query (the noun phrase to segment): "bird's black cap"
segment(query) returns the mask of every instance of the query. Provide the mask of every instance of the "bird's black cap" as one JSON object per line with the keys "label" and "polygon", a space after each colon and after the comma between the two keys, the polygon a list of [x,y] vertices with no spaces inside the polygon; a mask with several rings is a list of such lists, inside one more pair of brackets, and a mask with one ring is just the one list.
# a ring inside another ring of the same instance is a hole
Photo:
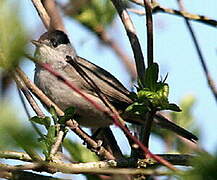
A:
{"label": "bird's black cap", "polygon": [[50,40],[51,43],[53,47],[56,47],[60,45],[61,44],[69,44],[70,42],[67,35],[62,31],[58,30],[54,30],[54,31],[47,32],[42,35],[39,40],[43,40],[42,41],[46,39]]}

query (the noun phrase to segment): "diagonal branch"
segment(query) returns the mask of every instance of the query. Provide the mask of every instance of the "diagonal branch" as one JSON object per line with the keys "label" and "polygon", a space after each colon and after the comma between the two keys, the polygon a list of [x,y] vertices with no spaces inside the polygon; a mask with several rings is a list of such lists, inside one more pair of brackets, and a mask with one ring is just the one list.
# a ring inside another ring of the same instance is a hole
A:
{"label": "diagonal branch", "polygon": [[[193,14],[186,11],[182,10],[181,11],[164,7],[159,4],[155,2],[153,3],[152,4],[152,9],[153,13],[163,12],[168,14],[180,16],[186,18],[190,20],[192,20],[203,23],[207,25],[214,26],[212,27],[217,27],[217,20],[212,19],[208,17],[201,15]],[[129,0],[132,2],[141,6],[144,6],[143,0]],[[140,11],[136,11],[134,10],[132,11],[140,15],[145,15],[145,12]]]}
{"label": "diagonal branch", "polygon": [[[215,98],[216,103],[217,101],[217,88],[208,70],[205,59],[202,53],[202,51],[199,45],[197,38],[191,25],[187,18],[184,18],[185,20],[186,25],[189,31],[191,36],[197,52],[199,57],[200,61],[202,67],[208,84],[211,91]],[[184,10],[184,6],[182,0],[177,0],[180,8],[182,10]]]}
{"label": "diagonal branch", "polygon": [[43,23],[47,30],[48,28],[49,30],[50,24],[50,18],[47,13],[42,3],[41,4],[41,0],[32,0],[32,2],[34,6],[37,11],[39,16],[41,19]]}
{"label": "diagonal branch", "polygon": [[[54,103],[33,83],[29,80],[29,79],[21,69],[17,68],[16,71],[16,72],[28,88],[36,97],[48,107],[49,107],[53,106],[55,109],[59,117],[60,116],[64,116],[64,112]],[[95,149],[97,149],[98,146],[97,142],[94,141],[87,133],[83,131],[75,120],[70,120],[66,122],[66,126],[67,126],[81,138],[82,140]],[[114,158],[105,148],[101,147],[99,151],[97,150],[97,153],[107,159],[114,159]]]}
{"label": "diagonal branch", "polygon": [[152,63],[153,65],[153,26],[152,13],[152,9],[151,5],[148,0],[144,0],[144,5],[146,13],[146,18],[147,34],[147,53],[148,61],[148,65],[149,67]]}
{"label": "diagonal branch", "polygon": [[38,64],[40,65],[49,72],[55,76],[60,80],[64,82],[64,84],[65,84],[80,95],[81,95],[81,97],[85,99],[90,103],[98,110],[105,113],[112,118],[113,122],[121,128],[141,149],[150,157],[161,163],[172,170],[177,170],[172,164],[158,156],[155,155],[150,152],[147,147],[142,144],[135,136],[132,136],[132,135],[124,125],[122,121],[122,119],[116,111],[109,108],[112,108],[112,106],[108,108],[104,108],[94,101],[87,96],[81,91],[71,82],[70,82],[64,77],[60,74],[52,69],[52,67],[48,64]]}
{"label": "diagonal branch", "polygon": [[124,26],[130,42],[133,52],[135,60],[138,77],[138,78],[143,85],[144,86],[145,69],[145,66],[143,54],[141,48],[138,38],[136,34],[136,31],[129,15],[127,11],[124,7],[123,2],[120,0],[111,0],[117,10],[118,13],[121,19]]}

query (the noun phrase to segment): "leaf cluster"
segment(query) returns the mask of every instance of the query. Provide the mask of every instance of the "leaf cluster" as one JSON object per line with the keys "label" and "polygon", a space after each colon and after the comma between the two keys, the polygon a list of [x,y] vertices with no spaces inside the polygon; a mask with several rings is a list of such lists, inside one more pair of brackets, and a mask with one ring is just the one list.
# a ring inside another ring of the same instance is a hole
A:
{"label": "leaf cluster", "polygon": [[[44,117],[40,117],[36,116],[31,118],[30,121],[42,125],[46,128],[47,131],[48,132],[38,139],[42,146],[43,152],[47,160],[50,160],[50,154],[52,146],[55,143],[59,130],[62,129],[64,130],[66,136],[67,130],[66,128],[65,130],[65,122],[74,116],[75,108],[72,107],[68,108],[64,111],[65,115],[61,117],[57,116],[55,109],[52,106],[50,109],[51,116],[52,114],[52,119],[49,117],[48,116]],[[52,121],[54,122],[52,125]]]}
{"label": "leaf cluster", "polygon": [[166,79],[162,81],[158,81],[159,72],[159,68],[157,63],[154,63],[148,67],[146,71],[144,83],[142,83],[146,85],[143,87],[140,82],[139,84],[138,93],[132,93],[132,98],[134,99],[134,103],[129,106],[126,110],[128,112],[132,112],[138,115],[143,115],[149,111],[166,110],[170,110],[178,112],[182,110],[175,104],[171,103],[170,104],[168,99],[169,91],[169,87],[167,83],[164,83]]}

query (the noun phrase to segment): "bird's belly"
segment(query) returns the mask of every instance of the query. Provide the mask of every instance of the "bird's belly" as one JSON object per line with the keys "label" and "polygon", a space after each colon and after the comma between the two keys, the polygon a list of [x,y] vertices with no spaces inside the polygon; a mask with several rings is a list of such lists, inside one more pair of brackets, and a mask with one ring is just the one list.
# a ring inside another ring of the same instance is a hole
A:
{"label": "bird's belly", "polygon": [[[45,70],[39,70],[41,71],[36,71],[35,76],[35,82],[38,87],[55,103],[63,110],[70,107],[75,107],[76,111],[76,119],[80,125],[88,127],[104,127],[108,126],[112,124],[112,120],[105,113],[98,110],[95,107],[82,97],[76,92],[72,90],[72,89]],[[96,102],[104,108],[106,108],[105,107],[102,102],[98,97],[93,96],[89,94],[86,94],[87,96]],[[83,93],[85,93],[84,90]]]}

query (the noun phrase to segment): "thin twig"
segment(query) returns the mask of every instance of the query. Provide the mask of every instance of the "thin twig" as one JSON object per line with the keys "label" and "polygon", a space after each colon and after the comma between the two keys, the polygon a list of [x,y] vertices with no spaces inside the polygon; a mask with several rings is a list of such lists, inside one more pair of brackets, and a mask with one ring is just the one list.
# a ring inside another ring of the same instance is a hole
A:
{"label": "thin twig", "polygon": [[11,159],[19,160],[28,162],[32,162],[33,161],[31,157],[26,153],[22,152],[8,151],[0,151],[0,158]]}
{"label": "thin twig", "polygon": [[[25,96],[32,108],[39,117],[45,117],[45,114],[43,113],[38,105],[34,99],[29,91],[29,90],[24,83],[16,73],[14,73],[14,78],[17,84]],[[54,156],[61,145],[63,136],[64,136],[64,131],[60,129],[59,131],[55,142],[51,148],[51,156]],[[35,125],[33,122],[31,122],[34,126],[37,133],[42,137],[43,137],[43,135],[40,131]]]}
{"label": "thin twig", "polygon": [[45,117],[44,113],[42,111],[36,102],[31,94],[28,89],[23,82],[19,77],[18,75],[14,74],[14,79],[16,83],[23,93],[28,101],[30,105],[37,115],[37,116],[41,117]]}
{"label": "thin twig", "polygon": [[66,32],[63,22],[62,18],[61,18],[59,10],[57,8],[56,4],[54,0],[43,0],[42,3],[47,12],[48,16],[49,14],[50,20],[50,25],[48,29],[49,31],[56,30],[60,30],[64,32]]}
{"label": "thin twig", "polygon": [[[152,11],[151,4],[146,0],[144,0],[145,7],[146,13],[146,18],[147,36],[147,50],[148,66],[151,66],[153,63],[153,26],[152,15]],[[147,149],[149,146],[149,142],[151,130],[152,125],[155,112],[153,111],[154,112],[150,112],[146,113],[145,119],[144,121],[144,125],[141,129],[139,136],[145,147],[146,145]],[[141,157],[144,157],[144,154],[140,152],[141,153],[139,153]]]}
{"label": "thin twig", "polygon": [[[122,119],[112,106],[108,108],[112,108],[109,110],[108,109],[101,106],[97,103],[91,99],[85,94],[81,91],[71,82],[70,82],[64,77],[57,72],[53,70],[51,66],[48,64],[40,64],[41,66],[55,76],[60,80],[61,80],[69,87],[80,95],[90,103],[98,110],[105,113],[112,118],[114,123],[120,127],[128,136],[132,138],[135,143],[150,157],[151,157],[157,161],[158,161],[164,165],[172,170],[177,170],[174,166],[165,160],[151,153],[148,149],[148,148],[143,145],[136,137],[132,136],[132,135],[125,126],[122,121]],[[104,99],[105,101],[106,103],[106,99]]]}
{"label": "thin twig", "polygon": [[[207,25],[214,26],[212,27],[217,27],[217,20],[212,19],[208,17],[201,15],[193,14],[186,11],[182,10],[181,11],[164,7],[159,4],[155,2],[156,3],[152,3],[152,8],[153,14],[155,13],[162,12],[174,15],[180,16],[186,18],[190,20],[192,20],[203,23]],[[132,2],[137,4],[141,6],[144,6],[143,0],[129,0]],[[141,12],[138,14],[145,15],[145,12]]]}
{"label": "thin twig", "polygon": [[[64,116],[64,112],[54,103],[33,83],[31,81],[20,68],[17,68],[16,71],[25,84],[32,93],[36,96],[37,96],[40,101],[48,107],[54,107],[59,117],[60,116]],[[96,149],[97,149],[98,145],[88,134],[83,131],[75,120],[70,120],[66,122],[66,126],[67,126],[74,132],[83,140],[92,147]],[[114,158],[107,150],[102,147],[101,146],[101,151],[97,152],[99,155],[103,156],[107,159],[114,159]],[[30,58],[29,56],[28,58]]]}
{"label": "thin twig", "polygon": [[64,133],[65,134],[63,130],[59,130],[59,131],[57,135],[55,143],[52,145],[50,153],[50,157],[53,157],[57,152],[59,148],[60,147],[64,137]]}
{"label": "thin twig", "polygon": [[128,12],[131,12],[136,14],[142,16],[146,14],[144,10],[142,10],[131,8],[127,8]]}
{"label": "thin twig", "polygon": [[136,34],[136,31],[129,15],[126,9],[124,8],[123,3],[121,0],[111,0],[117,10],[120,17],[122,21],[126,31],[132,48],[134,55],[138,77],[140,81],[143,85],[144,82],[145,72],[145,66],[144,59],[140,44],[138,38]]}
{"label": "thin twig", "polygon": [[[208,85],[212,93],[215,98],[216,103],[217,101],[217,88],[211,76],[207,67],[205,59],[202,53],[202,51],[200,47],[196,36],[190,22],[189,22],[187,18],[184,18],[185,20],[186,25],[189,31],[191,36],[196,49],[198,55],[200,60],[200,62],[204,72]],[[184,6],[182,0],[177,0],[180,8],[182,10],[184,10]]]}
{"label": "thin twig", "polygon": [[[26,114],[27,114],[28,119],[32,118],[31,117],[31,116],[27,108],[27,105],[25,101],[24,102],[24,98],[19,88],[17,86],[18,93],[23,106]],[[40,130],[34,122],[30,121],[31,124],[34,129],[40,137],[43,137],[43,135]]]}
{"label": "thin twig", "polygon": [[32,0],[32,2],[38,13],[38,14],[42,21],[44,25],[48,30],[50,26],[50,18],[47,13],[42,3],[41,4],[41,0]]}
{"label": "thin twig", "polygon": [[[149,165],[149,166],[160,165],[159,162],[156,161],[152,158],[140,159],[140,162],[138,162],[138,160],[134,158],[130,158],[126,159],[121,159],[105,161],[101,161],[88,163],[74,163],[76,164],[71,163],[71,166],[80,167],[89,167],[89,168],[93,167],[100,168],[115,167],[119,167],[130,168],[137,167],[143,162]],[[170,162],[175,165],[191,166],[190,165],[190,163],[193,158],[198,157],[194,155],[184,154],[156,154],[159,156]],[[10,159],[19,160],[27,162],[32,162],[32,160],[27,153],[22,152],[8,151],[0,151],[0,158],[5,159]]]}
{"label": "thin twig", "polygon": [[56,111],[59,116],[64,116],[64,114],[62,110],[46,96],[35,84],[31,82],[31,81],[20,68],[16,68],[16,72],[25,84],[30,91],[39,99],[48,107],[54,107]]}
{"label": "thin twig", "polygon": [[146,18],[147,34],[147,52],[148,62],[148,66],[152,65],[153,63],[153,26],[152,13],[152,9],[151,5],[148,0],[144,0],[145,9],[146,13]]}
{"label": "thin twig", "polygon": [[[107,162],[103,162],[97,163],[99,162],[89,163],[81,163],[71,164],[61,163],[45,162],[43,163],[34,163],[23,165],[17,165],[13,166],[11,165],[0,164],[0,169],[3,170],[9,171],[26,170],[43,171],[53,173],[57,172],[79,174],[83,173],[88,174],[129,174],[133,175],[140,174],[148,175],[163,176],[173,175],[174,173],[175,172],[167,171],[160,171],[151,169],[135,168],[117,168],[115,169],[110,167],[115,167],[112,163],[108,164]],[[104,163],[108,167],[102,167]],[[183,172],[179,171],[175,174],[179,174]],[[101,166],[97,166],[98,163]]]}
{"label": "thin twig", "polygon": [[105,158],[106,159],[110,160],[114,160],[116,158],[113,155],[102,146],[100,145],[95,141],[85,132],[81,129],[78,123],[74,120],[70,120],[66,122],[66,125],[82,139],[87,144],[91,146],[89,147],[93,148],[89,150],[95,150],[93,151],[97,153],[96,154]]}

